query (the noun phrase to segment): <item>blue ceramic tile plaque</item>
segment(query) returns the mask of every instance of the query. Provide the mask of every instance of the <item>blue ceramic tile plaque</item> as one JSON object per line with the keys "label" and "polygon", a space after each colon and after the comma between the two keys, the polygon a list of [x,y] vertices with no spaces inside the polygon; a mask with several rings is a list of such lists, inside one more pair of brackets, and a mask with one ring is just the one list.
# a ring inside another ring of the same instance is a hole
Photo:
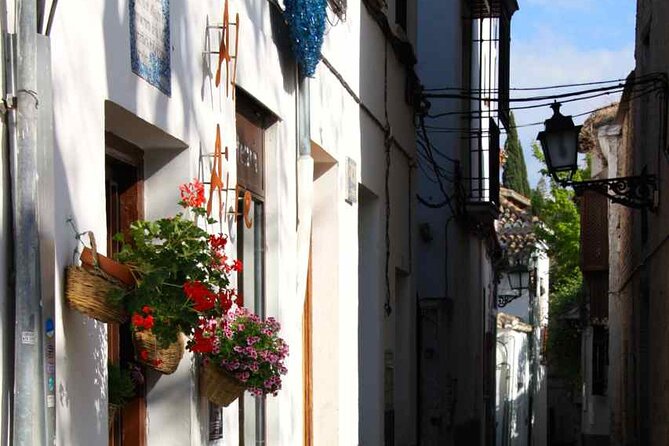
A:
{"label": "blue ceramic tile plaque", "polygon": [[171,95],[171,62],[170,37],[169,0],[129,0],[129,7],[131,67],[133,72],[169,96]]}

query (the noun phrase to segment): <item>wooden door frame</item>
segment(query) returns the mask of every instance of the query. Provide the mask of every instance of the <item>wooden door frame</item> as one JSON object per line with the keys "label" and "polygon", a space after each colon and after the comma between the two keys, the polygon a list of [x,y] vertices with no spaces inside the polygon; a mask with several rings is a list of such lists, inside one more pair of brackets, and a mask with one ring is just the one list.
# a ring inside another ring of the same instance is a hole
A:
{"label": "wooden door frame", "polygon": [[310,239],[306,292],[303,310],[303,384],[304,392],[303,396],[304,412],[304,446],[313,446],[313,357],[312,336],[313,332],[312,317],[312,251],[312,242]]}
{"label": "wooden door frame", "polygon": [[[110,158],[129,167],[134,168],[135,178],[129,200],[120,224],[121,228],[127,228],[133,220],[144,218],[144,212],[143,183],[144,179],[143,158],[143,151],[138,147],[109,132],[105,132],[105,166],[107,166],[107,159]],[[146,446],[147,442],[146,434],[147,428],[146,387],[138,389],[139,395],[121,409],[119,416],[122,420],[121,438],[117,438],[115,430],[109,429],[109,445],[121,444],[125,446]],[[120,348],[121,340],[119,324],[108,324],[108,352],[109,360],[113,363],[120,361]],[[107,238],[108,255],[112,254],[113,249],[112,238],[114,234],[108,233]]]}

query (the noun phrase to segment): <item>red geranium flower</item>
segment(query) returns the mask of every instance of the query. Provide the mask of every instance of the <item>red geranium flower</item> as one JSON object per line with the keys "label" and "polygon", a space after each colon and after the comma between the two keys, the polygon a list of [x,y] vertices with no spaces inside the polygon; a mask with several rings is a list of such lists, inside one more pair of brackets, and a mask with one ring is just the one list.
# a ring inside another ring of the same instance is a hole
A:
{"label": "red geranium flower", "polygon": [[227,243],[227,235],[221,234],[217,235],[210,235],[210,239],[209,239],[211,247],[215,250],[223,250],[225,247]]}
{"label": "red geranium flower", "polygon": [[144,325],[144,317],[143,317],[138,313],[134,313],[131,319],[131,324],[136,328],[142,328]]}
{"label": "red geranium flower", "polygon": [[219,292],[218,297],[221,308],[223,312],[226,312],[231,308],[232,304],[232,297],[233,293],[229,290],[221,290],[223,291]]}
{"label": "red geranium flower", "polygon": [[140,357],[143,361],[147,361],[149,356],[149,355],[148,351],[144,349],[140,351]]}
{"label": "red geranium flower", "polygon": [[145,314],[151,314],[152,312],[152,308],[147,305],[146,305],[142,307],[142,312]]}
{"label": "red geranium flower", "polygon": [[151,329],[154,325],[154,319],[152,315],[149,315],[144,318],[144,320],[143,327],[148,330],[149,329]]}
{"label": "red geranium flower", "polygon": [[183,207],[201,207],[205,203],[204,186],[199,180],[195,179],[194,178],[193,182],[180,185],[179,188]]}
{"label": "red geranium flower", "polygon": [[201,329],[196,329],[193,338],[193,343],[190,351],[202,353],[210,353],[213,351],[215,338],[214,336],[204,336],[204,331]]}
{"label": "red geranium flower", "polygon": [[186,282],[183,286],[184,292],[188,298],[194,302],[194,309],[197,311],[202,312],[210,310],[215,306],[216,295],[208,289],[205,285],[198,281],[193,281],[191,282]]}
{"label": "red geranium flower", "polygon": [[241,272],[243,268],[242,262],[239,260],[237,259],[233,261],[232,269],[238,272]]}

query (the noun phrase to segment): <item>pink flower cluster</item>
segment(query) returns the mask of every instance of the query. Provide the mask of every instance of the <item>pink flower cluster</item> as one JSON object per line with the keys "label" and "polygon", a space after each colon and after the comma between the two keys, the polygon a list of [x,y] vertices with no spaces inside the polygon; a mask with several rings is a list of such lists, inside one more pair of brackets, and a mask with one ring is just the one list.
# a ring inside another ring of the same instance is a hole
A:
{"label": "pink flower cluster", "polygon": [[202,354],[205,359],[218,365],[246,386],[250,393],[257,396],[271,394],[276,395],[281,388],[281,375],[288,373],[284,363],[289,351],[288,345],[277,335],[281,325],[272,317],[263,320],[243,307],[239,307],[230,311],[221,318],[213,320],[201,320],[193,339],[189,344],[189,349]]}

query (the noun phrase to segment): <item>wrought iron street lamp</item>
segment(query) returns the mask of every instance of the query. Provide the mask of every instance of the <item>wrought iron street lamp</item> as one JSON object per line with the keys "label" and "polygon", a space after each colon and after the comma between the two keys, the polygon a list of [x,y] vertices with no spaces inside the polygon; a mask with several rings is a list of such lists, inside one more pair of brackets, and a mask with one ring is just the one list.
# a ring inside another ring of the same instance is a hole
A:
{"label": "wrought iron street lamp", "polygon": [[525,290],[529,289],[530,276],[530,272],[526,265],[518,265],[513,267],[507,271],[507,276],[509,283],[510,288],[520,294]]}
{"label": "wrought iron street lamp", "polygon": [[556,102],[550,106],[554,113],[552,117],[545,121],[545,130],[539,133],[537,137],[541,145],[549,173],[563,187],[571,186],[579,194],[586,190],[591,190],[606,196],[614,202],[633,208],[654,208],[656,202],[657,180],[655,175],[647,175],[645,168],[641,175],[606,179],[579,181],[573,180],[573,176],[578,167],[577,163],[578,141],[581,126],[575,126],[571,116],[565,116],[560,113],[560,104]]}
{"label": "wrought iron street lamp", "polygon": [[531,275],[528,263],[529,259],[525,257],[519,257],[514,260],[512,266],[505,272],[509,285],[509,289],[514,292],[510,294],[499,294],[497,297],[497,306],[500,308],[504,307],[512,301],[520,298],[525,290],[529,290],[531,286]]}

